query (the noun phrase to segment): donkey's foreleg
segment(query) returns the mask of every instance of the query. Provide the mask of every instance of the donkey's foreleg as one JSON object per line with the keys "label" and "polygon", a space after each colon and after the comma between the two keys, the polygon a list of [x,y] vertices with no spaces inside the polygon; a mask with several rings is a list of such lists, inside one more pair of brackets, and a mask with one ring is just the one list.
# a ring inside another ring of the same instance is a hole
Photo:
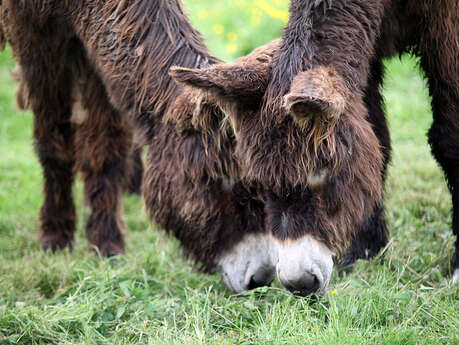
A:
{"label": "donkey's foreleg", "polygon": [[452,228],[453,232],[456,237],[455,248],[455,255],[453,259],[452,269],[453,273],[453,283],[459,283],[459,242],[458,238],[459,234],[459,116],[459,108],[458,89],[455,91],[447,85],[438,80],[431,78],[429,82],[432,98],[432,104],[434,115],[434,122],[428,133],[430,145],[434,156],[444,171],[447,182],[452,195],[453,216],[452,217]]}
{"label": "donkey's foreleg", "polygon": [[122,210],[121,200],[123,189],[126,183],[128,168],[127,164],[129,155],[132,151],[132,143],[133,135],[132,128],[110,104],[103,85],[96,74],[92,73],[81,89],[81,99],[75,103],[74,116],[81,112],[82,116],[77,132],[77,164],[84,180],[85,201],[93,209],[86,225],[86,234],[88,241],[98,249],[101,255],[108,256],[123,253],[124,249],[122,230],[124,226],[121,216]]}
{"label": "donkey's foreleg", "polygon": [[452,92],[440,86],[442,84],[431,79],[430,84],[433,96],[433,100],[434,122],[428,133],[430,145],[434,156],[444,171],[448,186],[452,194],[452,204],[453,208],[452,225],[453,232],[456,237],[455,248],[455,255],[452,266],[454,283],[459,283],[459,241],[457,238],[459,235],[459,133],[459,103],[457,97],[454,101]]}
{"label": "donkey's foreleg", "polygon": [[21,1],[2,1],[2,21],[6,37],[21,68],[21,89],[27,92],[19,94],[21,99],[28,101],[21,106],[30,108],[34,114],[34,132],[35,148],[43,168],[44,184],[44,199],[40,216],[41,241],[44,248],[53,250],[69,246],[73,238],[75,223],[75,212],[72,196],[72,185],[74,177],[74,130],[70,120],[74,74],[71,66],[77,52],[73,44],[74,43],[72,30],[61,17],[47,18],[48,12],[44,11],[39,21],[35,16],[39,11],[33,11]]}
{"label": "donkey's foreleg", "polygon": [[453,233],[456,237],[455,248],[455,254],[452,265],[453,283],[459,283],[459,152],[459,64],[458,58],[459,52],[457,41],[457,13],[459,13],[459,3],[452,1],[450,5],[430,6],[419,21],[424,22],[429,26],[429,30],[425,30],[419,37],[418,45],[421,53],[421,65],[428,79],[429,90],[432,100],[433,123],[428,134],[429,141],[433,155],[442,168],[444,172],[449,189],[452,195],[452,206],[453,210],[452,221],[452,227]]}
{"label": "donkey's foreleg", "polygon": [[340,262],[340,266],[348,269],[359,259],[370,259],[376,256],[387,244],[389,237],[389,232],[385,218],[383,206],[379,206],[366,222],[362,224],[357,233],[356,238],[352,241],[351,245],[347,250]]}
{"label": "donkey's foreleg", "polygon": [[[72,195],[72,187],[74,176],[74,130],[70,121],[71,108],[70,104],[71,98],[70,81],[64,81],[57,83],[47,79],[49,75],[41,74],[42,80],[47,80],[40,84],[40,89],[29,87],[31,105],[35,116],[34,126],[35,148],[43,168],[44,184],[44,202],[42,206],[40,215],[41,241],[44,249],[50,249],[54,250],[71,245],[75,227],[75,210]],[[35,79],[40,74],[37,70],[47,71],[43,66],[34,65],[25,68],[24,75],[26,80]]]}
{"label": "donkey's foreleg", "polygon": [[52,250],[61,249],[71,244],[73,237],[75,226],[75,210],[72,197],[72,185],[74,177],[73,169],[74,165],[73,130],[70,123],[66,121],[58,123],[44,119],[36,112],[35,115],[35,147],[39,157],[40,162],[43,168],[45,201],[42,206],[40,215],[41,241],[44,249],[50,249]]}
{"label": "donkey's foreleg", "polygon": [[26,67],[24,73],[19,65],[15,68],[14,76],[19,85],[17,101],[18,106],[22,111],[32,107],[35,117],[34,126],[35,148],[43,169],[45,199],[41,211],[40,219],[42,232],[41,239],[44,249],[51,249],[64,248],[72,242],[75,225],[75,211],[72,196],[72,186],[74,175],[73,169],[74,165],[74,129],[70,122],[70,95],[69,82],[60,85],[48,82],[44,88],[38,90],[32,87],[30,93],[28,78],[35,78],[39,77],[46,79],[46,74],[40,75],[36,65]]}

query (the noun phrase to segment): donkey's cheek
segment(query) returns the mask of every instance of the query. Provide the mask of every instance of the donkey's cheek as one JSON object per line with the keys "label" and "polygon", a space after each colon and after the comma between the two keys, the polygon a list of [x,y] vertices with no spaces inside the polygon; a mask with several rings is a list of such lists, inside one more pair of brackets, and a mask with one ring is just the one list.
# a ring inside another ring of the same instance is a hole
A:
{"label": "donkey's cheek", "polygon": [[330,279],[333,267],[333,252],[322,242],[315,240],[311,235],[307,235],[295,241],[278,241],[278,261],[276,269],[278,277],[283,286],[292,292],[303,296],[313,293],[317,293],[322,295],[326,292]]}
{"label": "donkey's cheek", "polygon": [[275,266],[277,259],[277,254],[270,235],[266,234],[248,234],[235,246],[218,260],[217,269],[222,277],[222,282],[233,292],[237,293],[249,290],[261,286],[270,285],[274,278],[275,272]]}

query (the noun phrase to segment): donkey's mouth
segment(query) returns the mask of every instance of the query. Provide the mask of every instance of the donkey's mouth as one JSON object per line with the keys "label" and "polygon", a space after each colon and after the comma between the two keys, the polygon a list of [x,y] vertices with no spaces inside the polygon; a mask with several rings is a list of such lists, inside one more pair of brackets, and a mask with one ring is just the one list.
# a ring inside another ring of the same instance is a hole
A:
{"label": "donkey's mouth", "polygon": [[295,283],[290,283],[288,282],[284,284],[285,288],[295,295],[303,297],[313,294],[320,290],[320,283],[317,277],[305,272],[303,276]]}

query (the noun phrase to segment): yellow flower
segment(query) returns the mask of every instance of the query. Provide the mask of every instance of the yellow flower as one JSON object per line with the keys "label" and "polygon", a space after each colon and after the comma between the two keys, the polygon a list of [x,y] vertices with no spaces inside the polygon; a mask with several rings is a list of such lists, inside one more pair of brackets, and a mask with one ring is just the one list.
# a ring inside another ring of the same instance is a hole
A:
{"label": "yellow flower", "polygon": [[333,289],[331,292],[332,295],[336,295],[337,291],[336,289]]}
{"label": "yellow flower", "polygon": [[227,39],[230,41],[235,41],[238,37],[238,35],[237,34],[233,32],[229,32],[227,35]]}
{"label": "yellow flower", "polygon": [[217,24],[213,25],[213,31],[218,35],[222,35],[224,31],[224,28],[222,24]]}
{"label": "yellow flower", "polygon": [[205,10],[200,10],[199,12],[198,10],[197,17],[200,19],[205,19],[209,17],[209,12]]}
{"label": "yellow flower", "polygon": [[235,53],[237,51],[237,47],[234,43],[230,43],[226,45],[226,49],[231,53]]}
{"label": "yellow flower", "polygon": [[272,18],[282,20],[280,21],[286,22],[288,21],[289,13],[287,10],[281,10],[274,7],[274,6],[263,0],[255,0],[255,5],[259,8],[266,14]]}
{"label": "yellow flower", "polygon": [[261,24],[261,20],[263,13],[257,8],[253,8],[251,12],[251,24],[255,26],[259,26]]}

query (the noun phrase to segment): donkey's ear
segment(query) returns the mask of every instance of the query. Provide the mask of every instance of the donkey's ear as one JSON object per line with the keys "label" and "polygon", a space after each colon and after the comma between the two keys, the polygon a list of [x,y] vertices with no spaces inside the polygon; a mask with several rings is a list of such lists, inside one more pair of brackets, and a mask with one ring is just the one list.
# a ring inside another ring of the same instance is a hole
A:
{"label": "donkey's ear", "polygon": [[290,91],[284,98],[284,108],[295,117],[299,122],[306,121],[310,118],[319,116],[326,120],[331,119],[335,119],[341,115],[345,110],[346,96],[346,91],[343,81],[331,67],[318,67],[298,74],[292,82]]}
{"label": "donkey's ear", "polygon": [[169,74],[177,81],[199,89],[213,93],[215,96],[245,104],[255,102],[261,100],[268,83],[269,72],[265,65],[254,63],[236,63],[229,64],[221,64],[201,69],[193,69],[178,67],[172,67]]}
{"label": "donkey's ear", "polygon": [[218,92],[223,92],[223,86],[213,71],[209,70],[209,68],[203,69],[196,69],[180,67],[172,67],[169,72],[169,75],[178,82],[200,89]]}

